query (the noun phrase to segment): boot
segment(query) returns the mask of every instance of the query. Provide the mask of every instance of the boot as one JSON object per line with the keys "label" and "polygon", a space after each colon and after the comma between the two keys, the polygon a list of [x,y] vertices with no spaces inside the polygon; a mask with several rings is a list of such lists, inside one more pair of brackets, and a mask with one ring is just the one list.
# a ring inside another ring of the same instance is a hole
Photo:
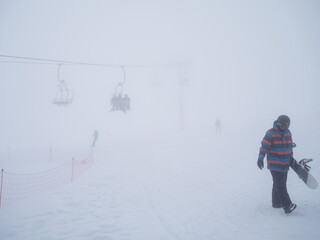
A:
{"label": "boot", "polygon": [[296,209],[297,205],[293,203],[291,203],[288,207],[284,208],[285,213],[288,214],[292,212],[292,211]]}

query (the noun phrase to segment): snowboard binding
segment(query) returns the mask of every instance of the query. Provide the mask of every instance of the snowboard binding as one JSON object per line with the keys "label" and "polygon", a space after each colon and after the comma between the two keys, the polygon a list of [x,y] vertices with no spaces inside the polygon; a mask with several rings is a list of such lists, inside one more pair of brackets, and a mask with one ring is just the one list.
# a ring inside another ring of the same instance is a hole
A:
{"label": "snowboard binding", "polygon": [[[303,159],[298,162],[302,167],[303,168],[307,171],[308,171],[308,173],[311,168],[309,165],[306,164],[310,162],[314,160],[313,159],[309,159],[305,158]],[[295,158],[294,160],[293,158],[291,163],[293,166],[296,162]],[[291,146],[293,148],[295,148],[297,145],[294,143],[292,143]]]}
{"label": "snowboard binding", "polygon": [[312,168],[308,165],[306,164],[310,162],[314,160],[312,159],[307,159],[305,158],[301,160],[300,159],[299,163],[303,168],[309,172],[309,170]]}

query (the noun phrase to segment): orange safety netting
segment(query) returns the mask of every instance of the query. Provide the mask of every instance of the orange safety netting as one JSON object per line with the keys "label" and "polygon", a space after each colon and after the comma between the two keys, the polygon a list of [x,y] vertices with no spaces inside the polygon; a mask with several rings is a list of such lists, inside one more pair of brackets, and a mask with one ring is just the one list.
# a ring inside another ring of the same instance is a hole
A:
{"label": "orange safety netting", "polygon": [[36,193],[54,188],[55,187],[72,181],[82,175],[94,162],[93,153],[91,154],[81,161],[73,159],[70,161],[56,168],[49,170],[37,173],[27,174],[19,174],[11,173],[7,172],[2,169],[0,177],[0,207],[7,205],[14,201],[18,200],[23,199]]}

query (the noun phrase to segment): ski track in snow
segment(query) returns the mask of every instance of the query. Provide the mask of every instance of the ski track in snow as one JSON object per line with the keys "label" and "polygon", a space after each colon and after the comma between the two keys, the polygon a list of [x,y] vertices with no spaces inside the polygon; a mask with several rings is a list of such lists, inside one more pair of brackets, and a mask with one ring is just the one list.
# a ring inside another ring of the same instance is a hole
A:
{"label": "ski track in snow", "polygon": [[[216,137],[190,138],[180,136],[170,139],[157,139],[157,141],[144,141],[127,144],[125,151],[116,143],[110,143],[102,149],[96,149],[96,163],[88,172],[77,181],[0,209],[0,229],[1,239],[17,240],[22,239],[93,239],[97,240],[112,239],[166,239],[171,240],[242,239],[319,239],[320,233],[317,225],[320,221],[319,192],[307,189],[291,170],[288,180],[288,187],[292,200],[298,204],[297,210],[290,215],[284,214],[282,209],[271,209],[271,175],[267,170],[259,171],[255,164],[258,149],[252,146],[241,144],[230,151],[226,145],[227,137],[220,136]],[[319,163],[315,161],[312,174],[320,176]]]}

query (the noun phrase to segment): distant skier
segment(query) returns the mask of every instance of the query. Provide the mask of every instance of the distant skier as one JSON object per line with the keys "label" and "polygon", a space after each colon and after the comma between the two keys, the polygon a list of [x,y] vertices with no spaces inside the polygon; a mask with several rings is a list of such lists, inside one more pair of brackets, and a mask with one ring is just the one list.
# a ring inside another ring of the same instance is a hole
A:
{"label": "distant skier", "polygon": [[266,134],[261,143],[261,146],[257,163],[258,167],[262,170],[264,166],[264,162],[263,161],[266,154],[267,154],[267,167],[270,171],[273,179],[272,198],[272,206],[275,208],[283,208],[286,213],[290,213],[296,208],[296,204],[292,203],[288,193],[286,184],[289,167],[293,157],[293,153],[292,146],[293,146],[292,137],[291,133],[289,129],[290,123],[290,118],[285,115],[280,115],[274,123],[273,128],[267,131]]}
{"label": "distant skier", "polygon": [[95,128],[95,130],[92,136],[93,138],[93,142],[91,146],[91,147],[95,147],[95,144],[99,136],[98,132]]}
{"label": "distant skier", "polygon": [[216,131],[216,133],[222,133],[222,124],[219,118],[218,118],[215,123]]}

